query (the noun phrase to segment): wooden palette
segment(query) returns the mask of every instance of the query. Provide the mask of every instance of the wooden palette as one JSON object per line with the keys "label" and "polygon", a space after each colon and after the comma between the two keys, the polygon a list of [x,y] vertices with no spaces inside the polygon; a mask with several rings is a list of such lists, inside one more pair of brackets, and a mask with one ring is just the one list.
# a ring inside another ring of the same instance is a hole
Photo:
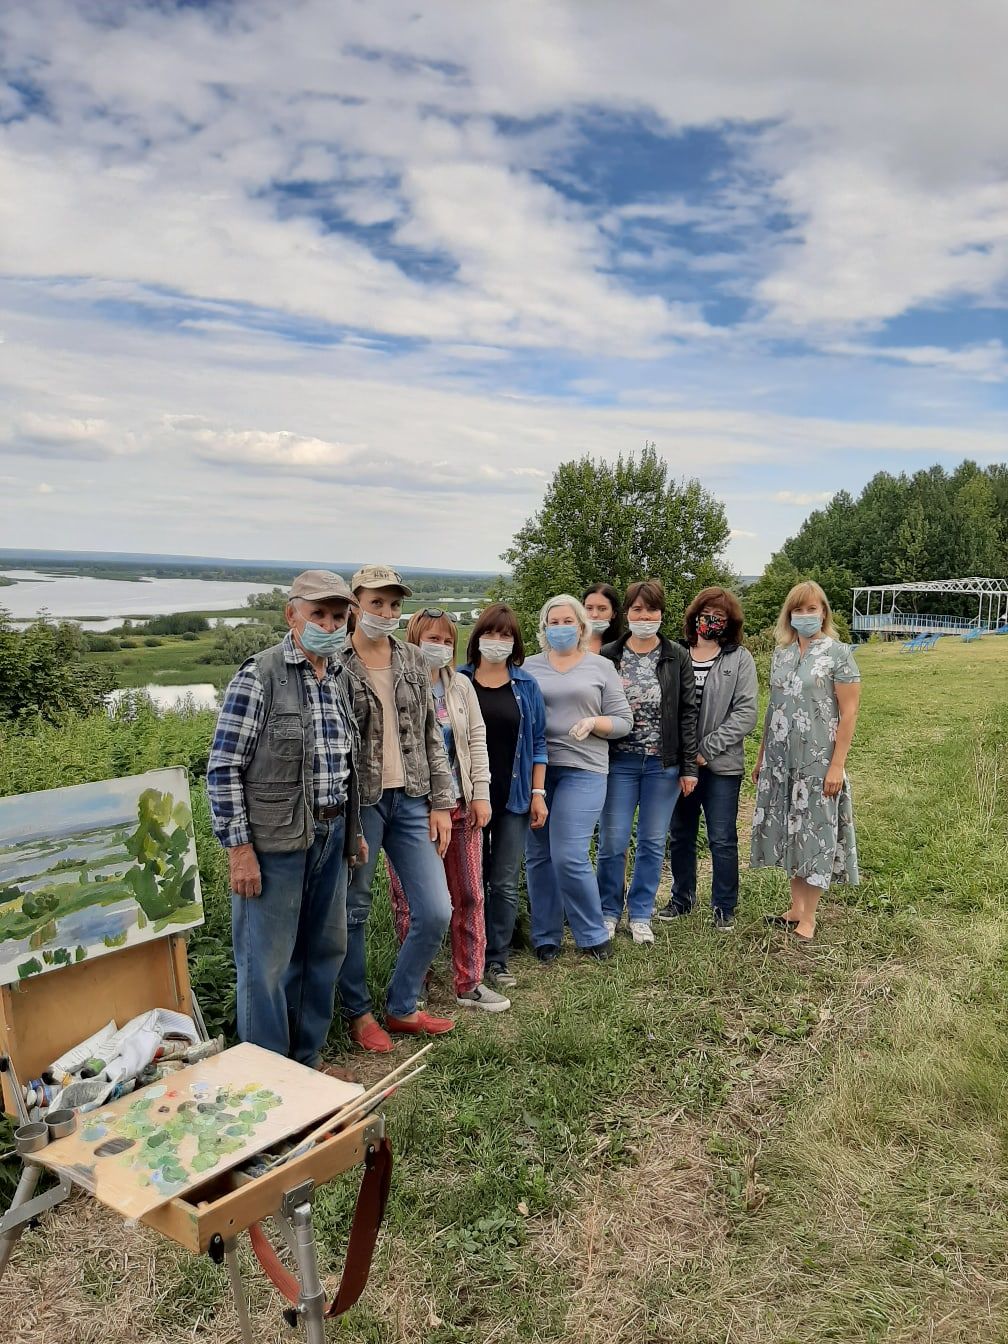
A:
{"label": "wooden palette", "polygon": [[76,1133],[41,1149],[32,1159],[70,1178],[110,1208],[131,1219],[141,1217],[219,1173],[228,1170],[327,1117],[363,1091],[361,1085],[347,1083],[250,1044],[241,1044],[94,1111],[79,1115]]}

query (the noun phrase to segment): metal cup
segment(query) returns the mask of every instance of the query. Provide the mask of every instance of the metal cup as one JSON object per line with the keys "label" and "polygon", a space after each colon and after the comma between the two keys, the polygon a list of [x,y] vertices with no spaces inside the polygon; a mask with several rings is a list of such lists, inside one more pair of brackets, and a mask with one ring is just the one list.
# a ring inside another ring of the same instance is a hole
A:
{"label": "metal cup", "polygon": [[49,1144],[49,1128],[46,1122],[40,1121],[22,1125],[14,1131],[15,1147],[19,1155],[23,1157],[40,1150]]}
{"label": "metal cup", "polygon": [[50,1139],[54,1140],[63,1138],[73,1133],[77,1126],[76,1114],[73,1110],[65,1109],[52,1111],[47,1114],[45,1122],[47,1126]]}

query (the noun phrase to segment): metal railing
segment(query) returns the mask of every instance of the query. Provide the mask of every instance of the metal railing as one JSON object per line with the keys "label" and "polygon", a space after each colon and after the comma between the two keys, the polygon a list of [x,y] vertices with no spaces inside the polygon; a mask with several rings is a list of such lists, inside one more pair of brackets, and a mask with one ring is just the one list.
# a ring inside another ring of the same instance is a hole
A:
{"label": "metal railing", "polygon": [[968,617],[892,612],[870,615],[854,612],[851,629],[861,632],[911,632],[958,631],[980,628],[982,624],[977,617]]}

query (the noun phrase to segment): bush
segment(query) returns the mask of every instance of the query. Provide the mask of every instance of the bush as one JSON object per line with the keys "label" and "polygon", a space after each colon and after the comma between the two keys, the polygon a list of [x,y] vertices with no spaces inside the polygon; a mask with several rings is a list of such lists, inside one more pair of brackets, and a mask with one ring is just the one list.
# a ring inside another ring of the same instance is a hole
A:
{"label": "bush", "polygon": [[123,638],[120,642],[120,649],[135,649],[139,647],[139,641],[132,638]]}
{"label": "bush", "polygon": [[105,653],[117,651],[120,645],[118,640],[108,635],[85,634],[85,646],[88,651],[94,653]]}
{"label": "bush", "polygon": [[203,664],[221,664],[236,667],[248,658],[278,641],[278,632],[268,624],[255,623],[238,627],[217,626],[212,648],[198,660]]}
{"label": "bush", "polygon": [[12,628],[8,613],[0,609],[0,720],[28,722],[38,716],[55,723],[69,713],[90,713],[103,707],[105,695],[116,686],[114,675],[107,666],[97,666],[84,660],[85,638],[78,624],[66,622],[54,624],[42,617],[21,631]]}
{"label": "bush", "polygon": [[181,639],[186,642],[198,642],[199,637],[197,633],[193,631],[186,631],[182,633]]}
{"label": "bush", "polygon": [[181,612],[153,617],[146,622],[145,631],[150,634],[165,635],[184,635],[207,631],[210,627],[207,618],[197,613]]}
{"label": "bush", "polygon": [[162,646],[163,640],[156,636],[148,635],[144,637],[143,642],[144,646],[153,648]]}

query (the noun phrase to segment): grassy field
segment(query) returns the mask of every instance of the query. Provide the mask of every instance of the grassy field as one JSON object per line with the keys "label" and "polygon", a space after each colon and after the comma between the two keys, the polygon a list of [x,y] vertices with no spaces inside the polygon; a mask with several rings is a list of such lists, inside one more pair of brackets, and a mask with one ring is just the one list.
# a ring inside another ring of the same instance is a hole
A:
{"label": "grassy field", "polygon": [[[467,1019],[435,1050],[429,1071],[389,1109],[397,1166],[389,1215],[367,1294],[332,1337],[356,1343],[515,1344],[520,1341],[662,1344],[951,1343],[1005,1340],[1008,1293],[1008,1156],[1005,866],[1008,855],[1008,638],[965,645],[948,639],[930,654],[902,655],[896,646],[869,646],[859,652],[865,683],[862,715],[851,762],[864,884],[824,901],[817,944],[804,951],[764,925],[763,913],[780,907],[784,882],[777,873],[744,873],[740,917],[733,935],[716,935],[704,911],[660,932],[652,950],[622,938],[612,964],[586,964],[571,949],[548,971],[520,955],[513,1011],[497,1019]],[[238,1338],[222,1270],[176,1251],[142,1229],[128,1230],[81,1198],[24,1237],[0,1294],[15,1341],[86,1344]],[[338,1270],[355,1184],[347,1180],[318,1195],[318,1221],[330,1277]],[[256,1278],[252,1298],[265,1340],[293,1339],[264,1280]],[[383,983],[391,953],[386,904],[376,901],[371,971]],[[201,855],[212,918],[224,928],[219,855]],[[449,1002],[444,967],[434,1004]]]}

